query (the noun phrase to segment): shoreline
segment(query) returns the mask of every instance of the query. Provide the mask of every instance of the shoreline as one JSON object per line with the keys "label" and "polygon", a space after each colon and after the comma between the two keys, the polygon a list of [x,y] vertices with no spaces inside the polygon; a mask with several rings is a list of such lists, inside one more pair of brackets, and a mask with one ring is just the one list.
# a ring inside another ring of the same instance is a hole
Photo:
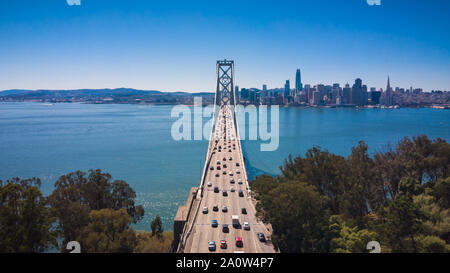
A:
{"label": "shoreline", "polygon": [[[413,106],[401,106],[397,105],[393,106],[375,105],[360,106],[350,105],[297,105],[265,105],[269,107],[272,106],[278,106],[284,108],[344,108],[367,109],[397,109],[406,108],[413,109],[426,108],[433,109],[446,110],[450,109],[450,105],[435,105]],[[132,103],[126,102],[122,103],[118,102],[112,102],[84,101],[56,101],[58,102],[50,101],[38,101],[27,100],[23,101],[0,101],[0,103],[34,103],[46,105],[51,106],[55,104],[73,103],[77,104],[84,104],[107,105],[130,105],[153,106],[173,106],[180,105],[192,107],[195,104],[191,103],[188,104],[184,103]],[[237,104],[243,106],[253,105],[254,104]],[[204,104],[201,106],[207,106],[212,104]],[[260,106],[265,104],[255,105],[256,106]]]}

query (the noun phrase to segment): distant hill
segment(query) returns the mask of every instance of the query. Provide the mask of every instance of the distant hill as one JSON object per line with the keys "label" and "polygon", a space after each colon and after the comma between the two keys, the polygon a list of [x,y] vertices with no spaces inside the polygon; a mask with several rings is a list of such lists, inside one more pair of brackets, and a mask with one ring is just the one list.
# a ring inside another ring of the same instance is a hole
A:
{"label": "distant hill", "polygon": [[159,103],[168,104],[191,103],[194,96],[200,96],[205,99],[205,102],[208,103],[213,100],[214,93],[202,92],[192,93],[179,91],[177,92],[165,92],[154,90],[140,90],[129,88],[118,88],[116,89],[89,89],[67,90],[22,90],[18,89],[10,90],[5,90],[0,92],[0,101],[31,101],[54,102],[79,102],[112,103]]}
{"label": "distant hill", "polygon": [[14,89],[0,91],[0,96],[14,95],[23,94],[37,94],[41,95],[45,94],[62,95],[100,95],[104,96],[121,95],[125,94],[130,95],[139,95],[160,94],[165,93],[175,95],[203,94],[210,94],[207,92],[201,92],[193,93],[180,91],[174,92],[165,92],[154,90],[140,90],[129,88],[117,88],[115,89],[85,89],[63,90],[48,90],[44,89],[36,90]]}
{"label": "distant hill", "polygon": [[9,95],[20,94],[25,93],[30,91],[31,90],[27,90],[11,89],[13,90],[8,90],[0,91],[0,96],[5,96]]}

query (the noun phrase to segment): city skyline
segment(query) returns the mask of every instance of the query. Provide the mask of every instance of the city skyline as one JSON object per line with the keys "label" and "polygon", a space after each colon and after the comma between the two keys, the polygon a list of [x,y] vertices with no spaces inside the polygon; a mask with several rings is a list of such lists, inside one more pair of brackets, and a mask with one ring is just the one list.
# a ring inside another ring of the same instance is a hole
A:
{"label": "city skyline", "polygon": [[[0,2],[0,59],[3,65],[0,69],[0,90],[13,89],[94,89],[123,87],[148,90],[199,92],[214,89],[214,76],[211,72],[215,59],[235,59],[237,74],[236,82],[241,86],[257,86],[280,87],[288,78],[295,87],[295,69],[301,67],[302,83],[352,83],[356,77],[364,79],[368,87],[384,86],[388,75],[395,80],[395,86],[419,87],[427,90],[450,90],[450,21],[446,15],[450,12],[450,3],[446,1],[383,1],[381,6],[369,6],[365,0],[341,1],[280,1],[275,5],[259,1],[245,1],[224,16],[220,9],[220,4],[207,1],[178,1],[174,3],[157,2],[93,1],[85,0],[78,6],[70,6],[64,1],[18,1]],[[231,43],[218,43],[224,37],[231,39]]]}
{"label": "city skyline", "polygon": [[392,88],[390,76],[387,77],[387,83],[385,88],[369,87],[365,84],[361,78],[356,78],[353,85],[347,83],[341,86],[341,83],[324,84],[322,83],[314,85],[308,84],[303,84],[301,80],[301,70],[299,67],[295,74],[295,86],[291,89],[290,80],[286,80],[284,87],[281,87],[268,89],[266,84],[263,84],[262,90],[259,88],[244,88],[240,89],[236,85],[236,92],[239,96],[240,103],[258,105],[263,104],[268,105],[319,106],[346,107],[390,107],[388,108],[432,106],[448,108],[448,97],[450,92],[446,90],[432,90],[432,92],[424,92],[423,88],[415,88],[411,86],[407,88],[398,87]]}

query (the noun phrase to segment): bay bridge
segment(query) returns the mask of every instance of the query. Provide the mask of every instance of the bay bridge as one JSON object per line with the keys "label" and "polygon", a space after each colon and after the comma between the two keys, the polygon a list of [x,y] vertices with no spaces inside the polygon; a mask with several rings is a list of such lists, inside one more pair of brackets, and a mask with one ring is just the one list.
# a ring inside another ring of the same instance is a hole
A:
{"label": "bay bridge", "polygon": [[170,251],[184,253],[207,253],[211,252],[222,253],[270,253],[275,252],[270,242],[270,231],[256,216],[255,204],[251,194],[238,129],[238,122],[235,111],[236,107],[236,97],[234,85],[234,60],[217,61],[217,83],[214,104],[215,108],[211,133],[201,180],[198,186],[191,189],[186,205],[178,208],[174,223],[174,242]]}

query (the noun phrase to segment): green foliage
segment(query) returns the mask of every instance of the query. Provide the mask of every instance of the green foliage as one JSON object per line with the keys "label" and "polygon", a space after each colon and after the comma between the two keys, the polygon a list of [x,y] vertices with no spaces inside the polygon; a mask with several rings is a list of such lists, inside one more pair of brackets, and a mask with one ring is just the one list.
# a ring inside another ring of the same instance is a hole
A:
{"label": "green foliage", "polygon": [[418,238],[418,244],[421,251],[421,252],[426,253],[450,253],[450,245],[440,238],[436,236],[422,236]]}
{"label": "green foliage", "polygon": [[270,218],[273,229],[272,241],[276,249],[278,249],[283,252],[313,252],[319,250],[321,244],[320,240],[322,236],[321,226],[327,221],[327,215],[322,212],[325,210],[325,203],[313,186],[298,181],[294,181],[281,184],[276,188],[270,191],[264,201],[264,207],[271,211]]}
{"label": "green foliage", "polygon": [[[433,141],[424,136],[402,139],[394,149],[390,146],[385,153],[377,152],[372,159],[368,153],[368,146],[363,142],[352,148],[351,154],[346,158],[332,154],[318,147],[314,147],[306,152],[305,157],[288,158],[281,168],[281,175],[277,177],[261,176],[251,182],[252,189],[256,192],[257,206],[257,215],[265,222],[271,222],[274,231],[273,238],[274,245],[284,252],[366,252],[366,244],[375,238],[382,244],[382,252],[428,252],[445,249],[450,240],[450,180],[449,176],[450,156],[450,146],[446,141],[439,138]],[[310,208],[307,204],[315,204],[314,209]],[[442,249],[442,240],[445,244]],[[309,230],[314,226],[314,231]]]}
{"label": "green foliage", "polygon": [[154,236],[161,237],[161,236],[163,232],[162,222],[159,215],[156,215],[156,216],[152,222],[151,225],[152,236]]}
{"label": "green foliage", "polygon": [[357,226],[351,227],[339,216],[331,216],[330,219],[330,223],[329,230],[336,236],[331,239],[330,246],[330,251],[336,253],[367,253],[366,247],[368,242],[373,241],[379,240],[379,236],[376,232],[365,229],[359,230]]}
{"label": "green foliage", "polygon": [[134,230],[128,227],[131,222],[131,217],[123,207],[122,209],[116,210],[110,209],[92,210],[89,214],[89,224],[85,227],[83,227],[81,233],[77,239],[80,243],[82,252],[95,253],[126,253],[132,252],[137,243],[136,235]]}
{"label": "green foliage", "polygon": [[137,238],[138,242],[137,246],[135,248],[135,253],[168,253],[173,240],[173,232],[163,232],[160,237],[156,236],[152,236],[152,234],[148,232],[142,232],[137,234]]}
{"label": "green foliage", "polygon": [[120,180],[112,181],[110,175],[99,170],[90,170],[88,174],[78,171],[61,176],[55,184],[55,189],[48,198],[43,197],[39,189],[41,182],[36,178],[24,180],[17,178],[9,180],[4,183],[0,180],[0,252],[42,252],[51,247],[58,247],[58,236],[64,240],[59,246],[63,252],[68,241],[74,240],[80,242],[82,252],[97,253],[127,253],[136,252],[151,253],[168,252],[173,239],[173,232],[163,232],[161,219],[158,215],[152,222],[152,235],[148,232],[138,234],[129,226],[143,218],[144,212],[142,206],[136,206],[134,201],[136,195],[132,188],[124,181]]}
{"label": "green foliage", "polygon": [[259,200],[260,196],[268,194],[270,191],[278,186],[278,184],[275,178],[271,176],[267,175],[263,175],[259,177],[258,178],[257,183],[255,183],[251,185],[253,190],[256,194],[256,199]]}
{"label": "green foliage", "polygon": [[78,171],[61,176],[55,184],[55,188],[53,192],[49,197],[50,203],[55,210],[58,225],[58,229],[64,239],[63,246],[74,238],[78,238],[83,229],[89,222],[89,215],[92,210],[112,209],[116,210],[124,208],[135,223],[143,217],[144,211],[142,206],[135,206],[134,200],[136,195],[132,188],[124,181],[118,180],[111,182],[111,175],[102,171],[98,170],[90,170],[87,178],[85,173]]}
{"label": "green foliage", "polygon": [[51,229],[54,219],[51,215],[51,211],[47,204],[47,200],[43,196],[39,189],[41,183],[39,179],[35,178],[23,180],[16,178],[4,182],[0,181],[0,252],[43,252],[47,247],[56,246],[56,233]]}
{"label": "green foliage", "polygon": [[420,211],[424,214],[425,219],[426,220],[422,221],[423,225],[423,234],[428,235],[432,235],[440,237],[445,240],[449,241],[450,237],[450,209],[441,208],[433,196],[424,194],[420,194],[422,195],[414,196],[414,203],[419,207]]}
{"label": "green foliage", "polygon": [[443,208],[450,209],[450,177],[447,177],[447,178],[439,180],[434,187],[434,192],[433,194],[436,199],[436,202]]}
{"label": "green foliage", "polygon": [[423,230],[423,224],[422,222],[425,218],[423,214],[418,207],[409,196],[402,195],[398,195],[393,202],[392,201],[386,210],[386,218],[387,228],[389,231],[388,236],[393,252],[402,252],[406,250],[409,250],[405,242],[405,238],[410,240],[413,252],[417,252],[416,242],[414,236]]}

